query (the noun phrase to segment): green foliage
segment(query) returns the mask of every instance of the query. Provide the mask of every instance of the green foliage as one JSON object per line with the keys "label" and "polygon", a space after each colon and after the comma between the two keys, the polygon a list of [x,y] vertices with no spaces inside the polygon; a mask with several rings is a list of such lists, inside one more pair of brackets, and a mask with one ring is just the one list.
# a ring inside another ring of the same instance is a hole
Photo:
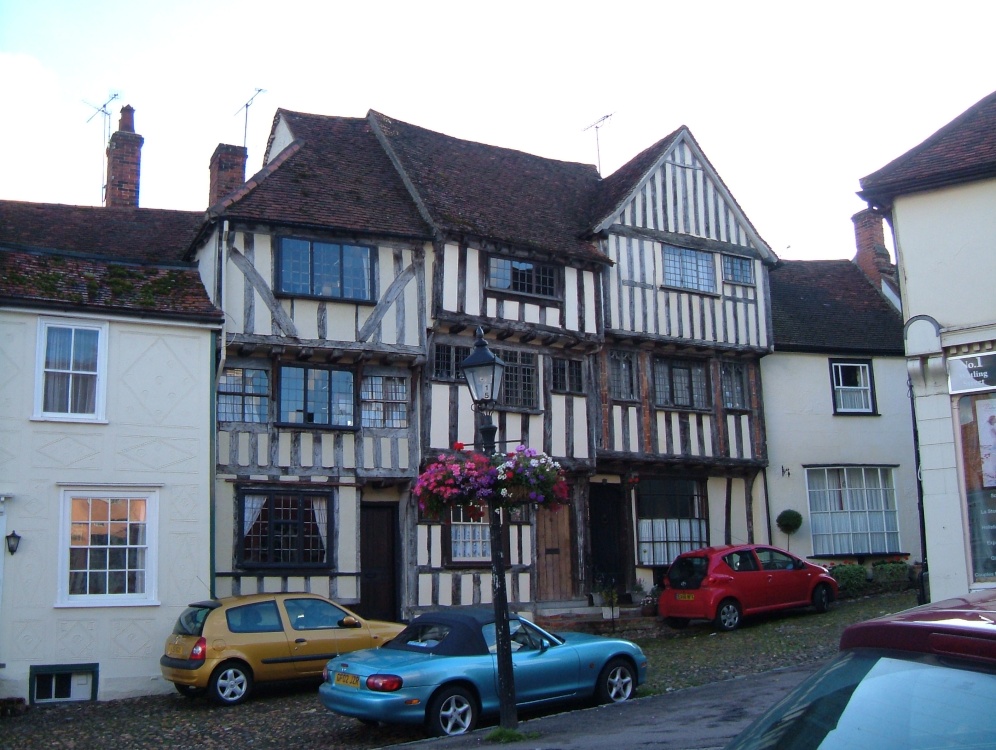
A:
{"label": "green foliage", "polygon": [[776,517],[776,523],[779,529],[785,534],[790,535],[796,532],[801,526],[803,519],[800,513],[791,509],[785,509]]}
{"label": "green foliage", "polygon": [[842,596],[857,596],[869,592],[872,588],[872,584],[868,581],[867,572],[864,566],[856,564],[843,564],[830,567],[830,574],[837,580]]}
{"label": "green foliage", "polygon": [[895,562],[884,561],[873,564],[872,569],[873,582],[878,585],[891,590],[898,590],[908,586],[912,578],[911,566],[904,562]]}

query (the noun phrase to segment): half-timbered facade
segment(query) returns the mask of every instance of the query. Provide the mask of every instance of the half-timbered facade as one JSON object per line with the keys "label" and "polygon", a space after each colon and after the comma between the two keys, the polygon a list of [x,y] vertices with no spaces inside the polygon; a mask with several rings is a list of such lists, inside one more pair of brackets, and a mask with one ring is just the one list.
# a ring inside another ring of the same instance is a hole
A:
{"label": "half-timbered facade", "polygon": [[[558,511],[522,511],[507,518],[508,588],[511,601],[520,603],[576,601],[584,595],[587,478],[594,469],[595,403],[590,394],[597,377],[592,354],[600,344],[598,297],[601,272],[607,260],[585,234],[587,197],[597,190],[598,175],[591,166],[555,161],[515,151],[459,140],[371,113],[370,120],[433,230],[428,354],[422,415],[422,443],[428,458],[458,442],[475,443],[477,431],[470,397],[458,365],[469,353],[476,327],[484,327],[491,347],[507,365],[496,421],[498,449],[511,450],[521,444],[549,453],[567,470],[572,490],[569,504]],[[445,520],[421,519],[417,531],[418,604],[467,604],[491,600],[490,545],[488,523],[455,516]]]}
{"label": "half-timbered facade", "polygon": [[686,127],[682,127],[632,160],[601,184],[593,232],[611,263],[604,272],[601,301],[604,344],[596,361],[601,383],[596,434],[598,474],[593,480],[590,520],[593,530],[592,565],[595,574],[627,585],[635,575],[647,584],[681,551],[713,543],[754,540],[754,526],[764,520],[763,483],[755,481],[766,462],[758,359],[771,350],[767,269],[777,259],[748,220]]}
{"label": "half-timbered facade", "polygon": [[361,119],[315,117],[280,111],[275,118],[264,169],[241,187],[214,201],[208,226],[194,249],[206,288],[227,314],[217,393],[215,588],[218,595],[287,589],[315,591],[355,605],[371,615],[396,619],[401,612],[405,547],[401,531],[408,519],[407,490],[422,460],[418,428],[420,380],[426,349],[425,249],[431,235],[367,123]]}
{"label": "half-timbered facade", "polygon": [[[372,616],[407,616],[424,608],[490,602],[492,542],[507,549],[507,591],[514,606],[553,606],[584,602],[607,549],[619,584],[633,582],[638,565],[649,578],[675,547],[749,535],[759,491],[752,482],[765,460],[756,359],[769,350],[766,264],[774,259],[684,128],[603,181],[593,166],[562,162],[446,136],[371,112],[362,120],[277,111],[263,170],[247,181],[219,178],[206,230],[192,249],[212,297],[226,312],[225,343],[219,365],[215,556],[218,594],[300,586],[331,595]],[[556,514],[523,510],[506,518],[507,538],[491,541],[488,524],[454,512],[444,519],[421,516],[409,490],[421,467],[441,452],[478,441],[478,426],[461,370],[478,326],[507,367],[496,418],[500,450],[523,444],[554,456],[569,474],[570,502]],[[622,492],[641,476],[637,495]],[[223,145],[218,156],[240,151]],[[678,503],[680,515],[663,512]]]}

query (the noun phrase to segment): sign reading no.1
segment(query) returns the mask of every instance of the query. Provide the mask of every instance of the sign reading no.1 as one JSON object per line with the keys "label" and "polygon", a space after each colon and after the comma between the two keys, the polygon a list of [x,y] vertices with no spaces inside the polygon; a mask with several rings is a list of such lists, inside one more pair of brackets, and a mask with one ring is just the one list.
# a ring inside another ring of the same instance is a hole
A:
{"label": "sign reading no.1", "polygon": [[996,353],[990,354],[953,357],[947,360],[949,380],[949,392],[953,394],[991,390],[996,388]]}

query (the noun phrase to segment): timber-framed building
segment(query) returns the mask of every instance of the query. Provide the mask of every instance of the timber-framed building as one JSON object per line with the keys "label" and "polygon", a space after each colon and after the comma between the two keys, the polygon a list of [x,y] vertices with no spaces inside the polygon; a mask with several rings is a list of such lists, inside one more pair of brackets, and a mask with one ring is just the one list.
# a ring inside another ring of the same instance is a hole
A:
{"label": "timber-framed building", "polygon": [[[599,579],[610,579],[623,593],[638,579],[649,585],[680,549],[752,537],[755,523],[764,523],[764,486],[755,480],[766,462],[757,360],[770,350],[767,267],[776,261],[685,127],[679,129],[603,180],[595,168],[453,138],[371,112],[364,118],[329,117],[277,110],[261,172],[244,182],[245,150],[221,145],[212,160],[212,205],[204,229],[190,250],[212,299],[227,314],[218,368],[214,552],[215,594],[306,588],[353,605],[367,616],[406,618],[422,609],[490,602],[490,543],[506,545],[509,601],[519,610],[583,605]],[[489,540],[487,523],[460,516],[422,518],[410,490],[423,464],[457,442],[474,443],[477,427],[460,371],[478,326],[508,366],[496,416],[499,446],[527,445],[551,454],[569,473],[570,502],[557,512],[520,512],[507,518],[505,540]]]}

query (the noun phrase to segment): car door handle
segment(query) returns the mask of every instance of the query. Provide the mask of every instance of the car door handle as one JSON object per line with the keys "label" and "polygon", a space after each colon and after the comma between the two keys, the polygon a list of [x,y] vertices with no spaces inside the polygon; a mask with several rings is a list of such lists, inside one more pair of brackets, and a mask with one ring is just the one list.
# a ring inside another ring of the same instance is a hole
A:
{"label": "car door handle", "polygon": [[307,639],[301,638],[299,638],[295,640],[296,645],[297,644],[303,644],[307,643]]}

